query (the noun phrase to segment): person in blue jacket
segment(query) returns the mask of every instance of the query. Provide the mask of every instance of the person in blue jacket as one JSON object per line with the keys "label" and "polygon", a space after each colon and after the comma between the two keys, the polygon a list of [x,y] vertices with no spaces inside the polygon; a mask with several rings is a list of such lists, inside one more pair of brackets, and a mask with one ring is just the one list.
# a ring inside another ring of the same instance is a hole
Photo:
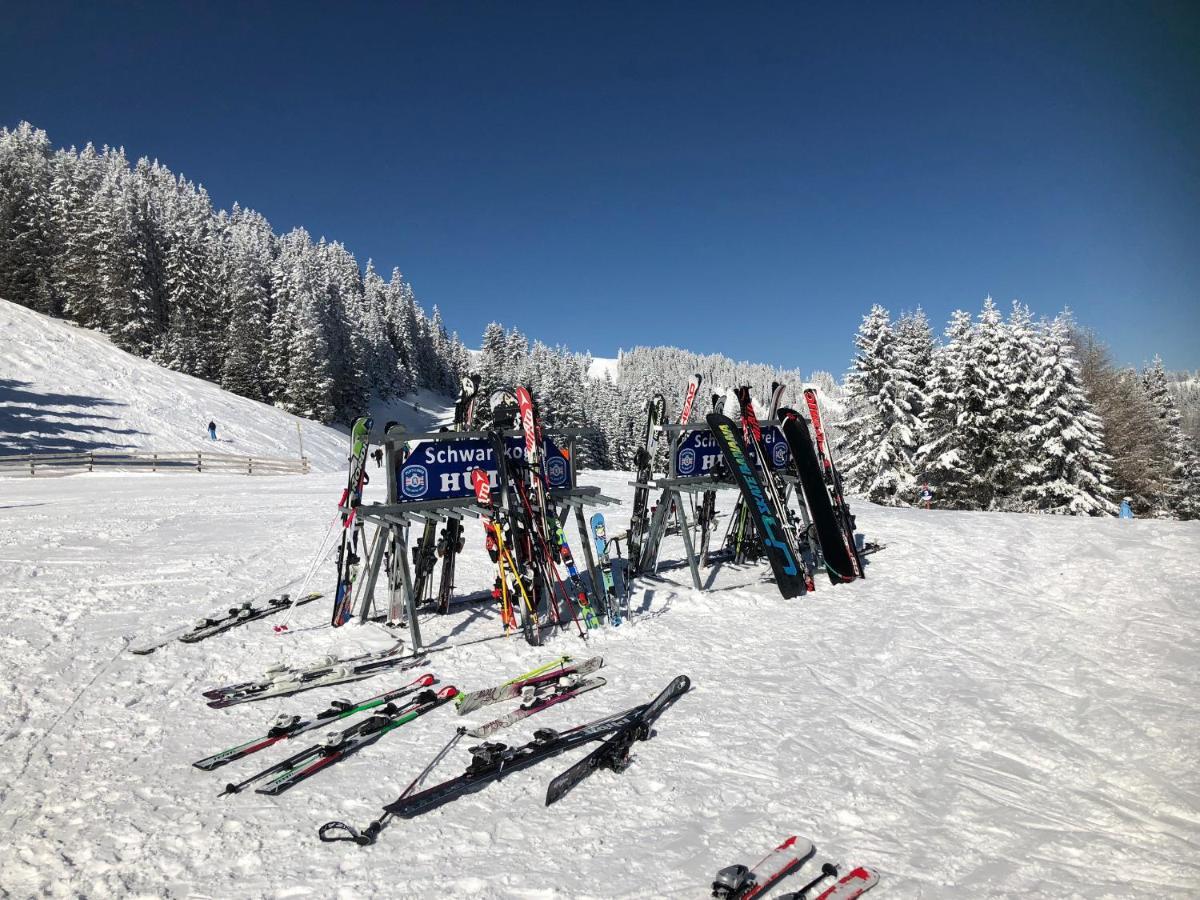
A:
{"label": "person in blue jacket", "polygon": [[212,441],[216,441],[217,439],[215,422],[210,420],[207,427],[208,429],[209,436]]}
{"label": "person in blue jacket", "polygon": [[1131,498],[1126,497],[1121,501],[1120,508],[1119,517],[1123,519],[1133,519],[1134,517],[1131,506]]}

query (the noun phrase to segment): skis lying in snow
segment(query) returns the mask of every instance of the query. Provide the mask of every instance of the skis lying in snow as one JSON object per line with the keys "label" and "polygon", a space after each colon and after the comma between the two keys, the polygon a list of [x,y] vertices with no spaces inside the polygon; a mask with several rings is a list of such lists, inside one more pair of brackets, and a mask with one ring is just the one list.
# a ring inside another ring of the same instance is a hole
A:
{"label": "skis lying in snow", "polygon": [[[747,900],[763,896],[788,875],[800,869],[815,853],[815,846],[807,839],[793,835],[786,839],[752,867],[741,865],[728,866],[719,871],[712,885],[712,896],[721,900]],[[827,879],[837,877],[840,871],[836,864],[825,862],[816,876],[798,890],[777,896],[775,900],[853,900],[876,884],[879,879],[878,873],[867,867],[855,868],[817,896],[813,892]]]}
{"label": "skis lying in snow", "polygon": [[556,681],[539,686],[526,688],[528,699],[524,699],[521,707],[485,724],[471,729],[466,732],[469,737],[480,738],[487,737],[502,729],[560,703],[570,700],[586,692],[603,686],[607,681],[603,678],[583,678],[577,674],[558,676]]}
{"label": "skis lying in snow", "polygon": [[423,688],[428,688],[438,681],[432,673],[426,673],[405,686],[383,693],[357,703],[346,701],[336,701],[325,710],[308,719],[302,719],[298,716],[281,715],[264,736],[232,747],[193,763],[195,767],[204,770],[213,770],[229,763],[243,758],[279,742],[367,710],[377,708]]}
{"label": "skis lying in snow", "polygon": [[[249,600],[239,606],[201,618],[190,625],[178,627],[158,636],[131,642],[127,649],[136,655],[146,655],[175,640],[187,643],[193,643],[224,632],[241,625],[264,618],[291,607],[294,603],[288,593],[258,603]],[[299,606],[321,598],[322,593],[310,593],[296,600],[294,605]]]}
{"label": "skis lying in snow", "polygon": [[799,869],[816,851],[811,841],[792,834],[753,866],[735,865],[720,869],[712,886],[712,896],[724,900],[747,900],[762,895],[791,873]]}
{"label": "skis lying in snow", "polygon": [[307,669],[286,669],[269,672],[264,679],[220,688],[205,693],[211,708],[222,708],[242,703],[256,701],[272,697],[286,696],[315,688],[361,680],[386,671],[403,671],[424,663],[424,658],[397,657],[398,647],[376,654],[368,654],[345,661],[325,660]]}
{"label": "skis lying in snow", "polygon": [[631,763],[630,750],[635,740],[648,740],[654,722],[672,703],[690,689],[690,680],[685,674],[675,678],[653,701],[632,717],[599,747],[552,780],[548,788],[545,802],[547,806],[557,801],[597,769],[608,768],[615,772],[623,772]]}
{"label": "skis lying in snow", "polygon": [[879,880],[879,875],[875,870],[867,867],[857,867],[840,879],[817,897],[816,900],[853,900],[873,887]]}
{"label": "skis lying in snow", "polygon": [[560,732],[549,729],[538,730],[531,741],[519,747],[511,747],[497,743],[488,743],[471,748],[472,760],[463,774],[421,791],[413,791],[463,733],[459,733],[397,800],[385,806],[382,815],[362,831],[341,822],[329,822],[320,828],[319,837],[323,842],[352,841],[362,846],[374,843],[381,830],[392,817],[411,818],[438,807],[463,795],[474,792],[510,773],[536,764],[582,744],[601,738],[634,722],[651,707],[665,706],[664,695],[671,699],[685,691],[691,683],[686,676],[679,676],[652,702]]}
{"label": "skis lying in snow", "polygon": [[551,662],[518,676],[503,684],[494,687],[476,690],[462,694],[456,704],[458,715],[464,715],[486,705],[520,697],[526,687],[538,687],[556,682],[558,678],[569,675],[586,675],[602,667],[602,657],[593,657],[578,663],[572,662],[570,656],[563,656]]}
{"label": "skis lying in snow", "polygon": [[385,734],[452,700],[457,693],[456,687],[448,686],[437,692],[430,689],[424,690],[402,708],[389,704],[378,713],[340,732],[332,732],[323,742],[315,744],[240,782],[227,785],[221,796],[239,792],[249,785],[271,776],[276,776],[255,791],[261,794],[276,795],[334,763],[378,740]]}
{"label": "skis lying in snow", "polygon": [[203,697],[215,699],[236,692],[262,682],[282,680],[289,676],[298,676],[323,674],[337,667],[367,662],[391,657],[399,653],[402,648],[402,642],[397,642],[394,646],[382,651],[371,651],[344,659],[328,656],[319,658],[309,663],[297,666],[276,665],[269,667],[261,679],[233,684],[207,690],[201,693]]}

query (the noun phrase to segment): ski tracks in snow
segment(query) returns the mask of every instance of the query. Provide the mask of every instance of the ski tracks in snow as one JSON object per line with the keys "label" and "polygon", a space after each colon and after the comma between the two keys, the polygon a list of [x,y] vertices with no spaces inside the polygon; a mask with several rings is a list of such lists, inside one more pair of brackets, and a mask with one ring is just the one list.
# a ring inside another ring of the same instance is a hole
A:
{"label": "ski tracks in snow", "polygon": [[[192,770],[190,761],[259,732],[276,712],[312,712],[337,697],[364,697],[393,685],[388,678],[215,712],[203,706],[198,690],[259,673],[271,662],[353,652],[385,641],[376,628],[299,630],[328,617],[323,601],[304,608],[289,639],[273,636],[268,620],[195,645],[171,644],[144,658],[115,653],[131,635],[163,630],[303,573],[340,486],[337,478],[251,480],[144,475],[12,482],[0,520],[0,607],[10,627],[0,637],[0,721],[7,751],[0,759],[0,884],[15,896],[346,897],[413,895],[484,898],[703,897],[716,869],[734,862],[751,863],[789,832],[811,837],[821,859],[874,865],[890,898],[1191,896],[1200,892],[1200,767],[1196,752],[1200,617],[1194,598],[1200,538],[1196,525],[856,508],[867,535],[888,545],[871,559],[867,580],[783,602],[760,565],[710,571],[714,591],[693,592],[686,568],[644,581],[626,625],[592,632],[584,644],[569,629],[535,650],[513,637],[432,653],[428,669],[464,690],[490,684],[560,653],[604,656],[607,685],[496,736],[517,744],[538,727],[563,728],[649,699],[676,673],[691,675],[694,689],[666,712],[626,773],[597,772],[556,806],[543,807],[545,785],[575,754],[514,775],[414,821],[392,823],[373,850],[316,843],[315,826],[331,818],[362,825],[399,792],[457,726],[487,719],[433,712],[281,797],[215,797],[226,778]],[[496,617],[470,608],[424,621],[427,642],[494,635]],[[479,529],[469,526],[457,581],[464,594],[488,588],[492,576]],[[628,496],[628,473],[587,474],[607,495]],[[282,755],[268,752],[228,773],[246,775]],[[460,747],[434,777],[460,772],[467,755]],[[815,862],[783,886],[794,890]]]}

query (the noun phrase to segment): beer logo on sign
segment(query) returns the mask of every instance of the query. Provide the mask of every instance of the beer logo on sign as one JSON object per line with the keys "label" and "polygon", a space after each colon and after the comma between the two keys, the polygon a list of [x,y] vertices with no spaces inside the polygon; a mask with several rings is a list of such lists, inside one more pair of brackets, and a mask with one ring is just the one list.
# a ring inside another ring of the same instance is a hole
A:
{"label": "beer logo on sign", "polygon": [[551,484],[557,486],[564,486],[569,482],[566,460],[560,457],[552,457],[546,461],[546,467],[548,478]]}
{"label": "beer logo on sign", "polygon": [[421,465],[409,465],[402,470],[401,479],[401,488],[404,496],[410,498],[419,498],[427,492],[429,480],[426,468]]}
{"label": "beer logo on sign", "polygon": [[678,468],[681,475],[690,475],[694,471],[696,462],[696,455],[694,450],[690,448],[685,448],[680,452],[678,460]]}

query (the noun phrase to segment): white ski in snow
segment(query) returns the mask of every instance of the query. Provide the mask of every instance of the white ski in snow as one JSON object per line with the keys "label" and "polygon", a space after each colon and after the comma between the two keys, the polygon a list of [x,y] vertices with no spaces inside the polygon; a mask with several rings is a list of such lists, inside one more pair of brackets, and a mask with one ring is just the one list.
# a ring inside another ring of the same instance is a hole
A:
{"label": "white ski in snow", "polygon": [[816,851],[811,841],[793,834],[785,840],[750,869],[743,865],[733,865],[720,870],[712,886],[712,896],[724,900],[747,900],[762,895],[779,881],[802,866]]}
{"label": "white ski in snow", "polygon": [[585,692],[603,686],[607,681],[603,678],[580,678],[576,676],[566,676],[554,685],[554,690],[545,692],[534,692],[532,701],[492,721],[468,730],[467,735],[474,738],[483,738],[552,706],[571,699]]}
{"label": "white ski in snow", "polygon": [[878,882],[879,876],[876,870],[866,867],[857,867],[817,897],[817,900],[852,900],[868,890]]}

